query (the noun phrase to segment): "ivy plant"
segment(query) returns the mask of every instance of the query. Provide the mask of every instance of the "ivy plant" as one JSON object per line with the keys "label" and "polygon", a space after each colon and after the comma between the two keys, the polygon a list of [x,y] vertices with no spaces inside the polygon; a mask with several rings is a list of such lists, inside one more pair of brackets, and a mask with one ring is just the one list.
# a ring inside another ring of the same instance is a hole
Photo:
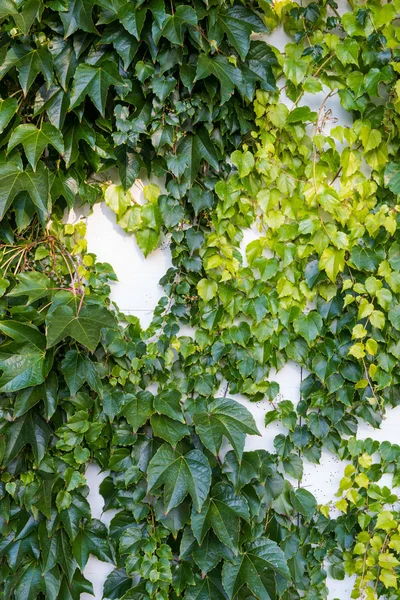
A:
{"label": "ivy plant", "polygon": [[[400,401],[396,362],[400,358],[399,131],[399,1],[355,0],[342,12],[333,0],[220,2],[144,0],[0,0],[0,276],[0,596],[12,600],[75,600],[94,589],[83,573],[90,555],[115,565],[104,585],[104,597],[113,600],[291,600],[328,598],[327,572],[338,579],[356,574],[353,598],[395,600],[400,560],[398,499],[395,491],[380,483],[382,473],[393,473],[393,489],[399,484],[398,446],[356,439],[360,419],[377,428]],[[110,302],[110,282],[117,280],[111,266],[88,251],[83,220],[67,225],[67,212],[79,203],[90,207],[103,200],[146,257],[167,238],[173,263],[160,282],[165,292],[147,329]],[[339,516],[301,485],[305,463],[319,463],[323,448],[348,461],[335,504]],[[246,449],[246,436],[261,436],[247,401],[267,403],[265,427],[278,420],[285,431],[274,438],[275,453]],[[95,462],[105,474],[100,488],[105,510],[115,511],[109,526],[91,516],[85,472]],[[291,360],[299,365],[304,375],[298,405],[282,397],[273,374]],[[268,43],[268,34],[279,26],[291,39],[282,52]],[[337,123],[330,99],[337,99],[348,119]],[[260,234],[244,248],[244,230],[251,227]],[[140,200],[131,187],[146,179]]]}

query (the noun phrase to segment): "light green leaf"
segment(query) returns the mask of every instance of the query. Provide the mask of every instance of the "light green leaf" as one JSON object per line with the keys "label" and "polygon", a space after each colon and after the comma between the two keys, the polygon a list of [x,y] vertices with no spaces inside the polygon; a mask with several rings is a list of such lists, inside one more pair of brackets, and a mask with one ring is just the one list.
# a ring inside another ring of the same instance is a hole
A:
{"label": "light green leaf", "polygon": [[121,217],[126,211],[129,206],[131,206],[129,195],[125,193],[123,186],[115,185],[109,185],[106,190],[104,196],[107,206],[118,216],[116,217]]}
{"label": "light green leaf", "polygon": [[242,153],[238,149],[232,153],[231,158],[232,162],[238,169],[239,177],[243,178],[250,174],[255,164],[253,154],[248,151]]}
{"label": "light green leaf", "polygon": [[347,38],[338,43],[335,49],[336,54],[341,63],[345,66],[349,64],[353,64],[358,65],[358,56],[360,51],[360,47],[359,43],[355,39]]}
{"label": "light green leaf", "polygon": [[214,298],[217,293],[218,287],[217,282],[213,280],[207,279],[201,279],[197,285],[197,289],[200,296],[204,302],[208,302]]}
{"label": "light green leaf", "polygon": [[335,283],[338,273],[343,272],[344,268],[345,260],[345,251],[334,248],[330,246],[324,250],[320,258],[319,263],[319,268],[325,270],[330,280]]}
{"label": "light green leaf", "polygon": [[308,69],[308,63],[302,55],[303,51],[299,44],[287,44],[285,48],[285,57],[283,69],[287,78],[296,86],[300,83],[307,73]]}

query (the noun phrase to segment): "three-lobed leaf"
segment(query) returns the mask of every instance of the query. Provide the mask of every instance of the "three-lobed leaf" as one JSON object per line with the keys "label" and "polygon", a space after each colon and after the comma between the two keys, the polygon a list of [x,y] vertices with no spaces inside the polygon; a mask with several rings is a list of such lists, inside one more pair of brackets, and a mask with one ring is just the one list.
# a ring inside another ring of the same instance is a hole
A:
{"label": "three-lobed leaf", "polygon": [[207,497],[211,483],[211,468],[205,455],[199,450],[192,450],[183,455],[172,449],[169,444],[163,444],[150,461],[147,473],[148,491],[158,493],[162,487],[166,514],[173,508],[179,505],[185,498],[189,494],[197,511],[200,511]]}

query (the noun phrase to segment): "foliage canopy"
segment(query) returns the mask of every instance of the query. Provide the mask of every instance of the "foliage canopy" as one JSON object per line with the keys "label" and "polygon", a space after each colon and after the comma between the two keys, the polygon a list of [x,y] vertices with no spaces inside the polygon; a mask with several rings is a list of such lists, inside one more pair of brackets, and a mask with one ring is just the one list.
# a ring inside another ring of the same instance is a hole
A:
{"label": "foliage canopy", "polygon": [[[392,473],[394,487],[400,484],[400,446],[355,438],[360,419],[378,428],[387,410],[400,403],[400,379],[395,365],[400,357],[399,127],[400,1],[354,0],[341,15],[334,0],[220,2],[144,0],[0,0],[0,227],[1,249],[0,308],[0,597],[18,600],[75,600],[93,588],[82,572],[91,554],[115,565],[104,586],[104,598],[130,600],[290,600],[327,598],[327,569],[336,580],[356,574],[352,599],[399,599],[400,525],[397,494],[380,482],[383,473]],[[149,328],[143,331],[137,318],[121,314],[109,301],[112,268],[87,251],[84,222],[65,225],[65,213],[79,201],[90,206],[104,200],[124,230],[133,234],[145,257],[156,249],[164,235],[169,238],[173,265],[160,282],[165,291]],[[321,505],[301,484],[304,461],[319,463],[323,448],[348,461],[335,504]],[[246,436],[261,434],[241,398],[270,403],[264,426],[279,420],[283,430],[274,440],[275,452],[245,450]],[[92,460],[106,473],[100,489],[106,510],[116,510],[109,527],[91,516],[84,470]],[[293,360],[306,372],[297,406],[280,396],[274,372]],[[282,53],[268,43],[268,33],[280,26],[291,39]],[[348,124],[337,125],[329,105],[337,95]],[[152,180],[143,190],[143,202],[135,201],[130,190],[137,178]],[[260,234],[243,249],[243,230],[252,226]],[[184,325],[193,327],[194,335],[181,335]]]}

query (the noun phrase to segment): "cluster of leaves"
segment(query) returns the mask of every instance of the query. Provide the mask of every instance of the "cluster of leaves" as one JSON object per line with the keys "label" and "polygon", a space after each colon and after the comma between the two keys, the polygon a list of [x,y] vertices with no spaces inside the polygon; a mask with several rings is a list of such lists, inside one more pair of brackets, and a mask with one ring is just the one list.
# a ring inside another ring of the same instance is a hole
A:
{"label": "cluster of leaves", "polygon": [[[386,469],[398,476],[398,448],[381,445],[381,466],[372,465],[370,457],[379,446],[345,439],[356,434],[359,418],[379,427],[387,407],[399,404],[400,312],[399,177],[400,111],[398,2],[365,1],[340,17],[335,1],[224,3],[104,0],[0,0],[0,142],[4,150],[0,160],[1,273],[0,286],[0,459],[0,594],[5,598],[74,600],[93,589],[83,575],[90,553],[115,565],[104,586],[104,598],[131,600],[245,600],[313,600],[327,597],[325,562],[330,559],[332,575],[358,574],[354,596],[370,599],[396,592],[398,513],[389,506],[396,496],[375,484]],[[103,198],[146,256],[158,246],[163,232],[169,235],[173,264],[161,281],[165,291],[145,332],[136,318],[122,315],[108,303],[113,270],[87,252],[83,225],[61,225],[64,211],[74,206],[78,196],[90,206]],[[301,484],[304,460],[318,464],[323,447],[355,463],[347,468],[336,507],[346,513],[335,520]],[[279,420],[286,431],[275,438],[275,453],[245,450],[246,436],[260,433],[242,398],[272,403],[264,425]],[[100,487],[105,509],[116,511],[109,528],[91,516],[84,470],[94,460],[107,474]],[[272,373],[292,360],[308,370],[298,406],[281,398]],[[280,22],[292,39],[283,53],[252,36],[272,29]],[[329,99],[337,95],[352,124],[333,127]],[[131,188],[139,175],[164,182],[143,187],[144,202],[134,199]],[[243,249],[243,229],[258,230],[257,238]],[[193,335],[180,335],[185,324],[193,328]]]}
{"label": "cluster of leaves", "polygon": [[[368,600],[375,600],[382,595],[389,600],[398,599],[398,568],[400,564],[400,516],[398,510],[399,496],[387,485],[378,485],[383,475],[392,475],[392,487],[398,487],[399,483],[398,465],[400,454],[400,446],[387,442],[379,443],[370,439],[362,441],[351,438],[342,449],[343,457],[352,461],[346,468],[337,495],[341,498],[334,504],[344,515],[337,518],[337,530],[341,536],[338,549],[333,552],[331,558],[331,570],[336,578],[343,579],[345,574],[357,575],[351,598],[364,598]],[[327,515],[330,508],[326,506],[320,509]]]}

